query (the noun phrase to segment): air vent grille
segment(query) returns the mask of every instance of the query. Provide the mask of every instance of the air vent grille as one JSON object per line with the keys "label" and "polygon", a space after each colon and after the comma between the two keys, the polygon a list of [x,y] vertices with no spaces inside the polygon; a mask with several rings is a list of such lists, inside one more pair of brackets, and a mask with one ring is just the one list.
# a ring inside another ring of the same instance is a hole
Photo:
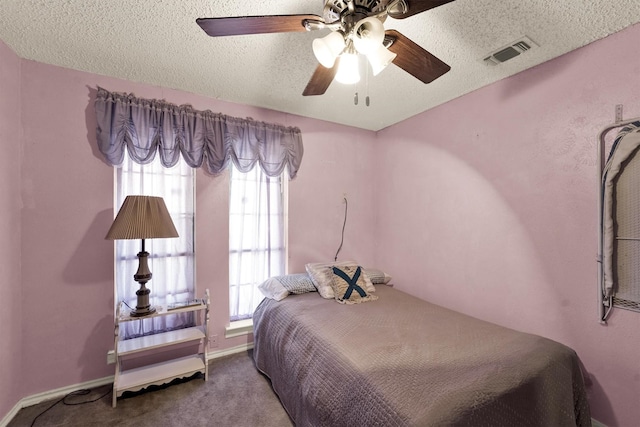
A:
{"label": "air vent grille", "polygon": [[524,41],[519,41],[513,45],[515,48],[520,49],[523,51],[529,50],[532,47]]}
{"label": "air vent grille", "polygon": [[497,65],[513,58],[537,46],[529,37],[524,36],[519,39],[485,56],[482,61],[489,65]]}

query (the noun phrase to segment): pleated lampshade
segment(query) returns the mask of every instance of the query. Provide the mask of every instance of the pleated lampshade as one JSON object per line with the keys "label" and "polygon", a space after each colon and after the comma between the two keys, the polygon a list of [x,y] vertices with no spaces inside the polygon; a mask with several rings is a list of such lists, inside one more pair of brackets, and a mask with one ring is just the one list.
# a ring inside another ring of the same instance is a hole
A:
{"label": "pleated lampshade", "polygon": [[179,236],[162,197],[134,195],[136,196],[127,196],[105,238],[109,240],[124,239],[141,239],[164,238],[171,238]]}

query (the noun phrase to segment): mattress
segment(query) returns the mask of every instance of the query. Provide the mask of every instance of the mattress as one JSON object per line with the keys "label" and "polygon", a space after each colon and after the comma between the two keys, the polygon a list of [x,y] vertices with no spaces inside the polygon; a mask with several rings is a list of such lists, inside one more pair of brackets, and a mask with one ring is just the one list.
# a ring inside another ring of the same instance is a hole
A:
{"label": "mattress", "polygon": [[543,337],[519,332],[452,311],[419,299],[389,286],[376,285],[377,300],[353,305],[339,304],[332,300],[322,298],[315,292],[289,296],[280,302],[265,298],[254,313],[254,359],[257,369],[266,375],[294,423],[299,426],[435,426],[452,425],[482,426],[590,426],[591,422],[579,358],[571,348]]}

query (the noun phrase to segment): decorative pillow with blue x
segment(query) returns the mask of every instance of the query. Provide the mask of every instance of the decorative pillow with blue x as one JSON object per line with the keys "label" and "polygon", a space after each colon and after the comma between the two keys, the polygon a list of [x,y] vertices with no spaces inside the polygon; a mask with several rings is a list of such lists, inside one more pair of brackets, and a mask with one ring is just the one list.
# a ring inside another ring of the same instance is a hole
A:
{"label": "decorative pillow with blue x", "polygon": [[332,268],[333,273],[332,282],[332,286],[336,300],[341,303],[346,304],[355,304],[363,302],[376,300],[379,297],[367,293],[366,288],[364,273],[363,269],[359,266],[347,266],[335,267]]}

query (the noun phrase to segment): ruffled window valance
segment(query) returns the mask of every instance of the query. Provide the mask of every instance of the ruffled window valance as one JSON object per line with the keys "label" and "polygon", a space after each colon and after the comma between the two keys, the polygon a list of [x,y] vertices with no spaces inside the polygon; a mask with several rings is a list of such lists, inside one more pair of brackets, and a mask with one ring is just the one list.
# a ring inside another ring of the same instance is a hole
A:
{"label": "ruffled window valance", "polygon": [[257,162],[267,175],[274,177],[280,175],[287,165],[291,180],[295,177],[301,164],[303,149],[300,129],[246,119],[236,118],[209,111],[198,111],[187,105],[174,105],[161,100],[151,100],[136,98],[133,94],[115,93],[99,88],[95,104],[97,120],[97,141],[99,149],[109,164],[119,165],[123,162],[125,146],[131,159],[140,164],[152,162],[157,152],[165,168],[175,166],[181,154],[188,165],[195,168],[203,167],[209,174],[217,174],[223,171],[231,160],[241,172],[249,172]]}

